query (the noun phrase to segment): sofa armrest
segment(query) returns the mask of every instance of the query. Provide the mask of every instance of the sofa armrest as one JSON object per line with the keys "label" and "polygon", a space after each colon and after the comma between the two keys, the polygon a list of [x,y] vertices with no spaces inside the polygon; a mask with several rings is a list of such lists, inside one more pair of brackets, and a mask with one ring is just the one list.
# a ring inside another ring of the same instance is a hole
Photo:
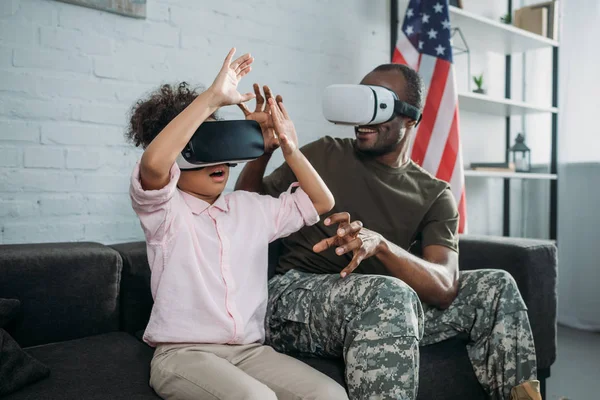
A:
{"label": "sofa armrest", "polygon": [[122,265],[121,258],[115,251],[99,243],[79,242],[81,243],[47,243],[4,245],[0,246],[0,297],[17,299],[21,301],[21,310],[16,318],[9,324],[8,331],[22,347],[26,347],[80,338],[119,330],[119,290]]}
{"label": "sofa armrest", "polygon": [[153,300],[151,292],[150,283],[151,273],[148,261],[145,242],[132,242],[128,243],[117,244],[110,246],[119,253],[123,261],[123,267],[121,277],[120,306],[121,307],[120,320],[120,329],[134,335],[137,331],[145,329],[149,319],[153,304]]}
{"label": "sofa armrest", "polygon": [[544,240],[464,235],[460,237],[459,252],[459,264],[461,270],[486,269],[498,269],[508,271],[515,280],[528,309],[529,318],[533,333],[536,349],[538,369],[550,368],[556,358],[556,350],[557,276],[557,249],[553,242]]}

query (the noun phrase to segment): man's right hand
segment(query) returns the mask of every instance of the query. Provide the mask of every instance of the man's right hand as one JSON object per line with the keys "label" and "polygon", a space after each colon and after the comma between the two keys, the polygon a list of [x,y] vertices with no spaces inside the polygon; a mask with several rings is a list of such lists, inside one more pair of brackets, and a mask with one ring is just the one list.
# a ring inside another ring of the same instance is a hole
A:
{"label": "man's right hand", "polygon": [[[280,145],[280,144],[274,130],[273,120],[269,109],[267,105],[268,100],[273,97],[270,89],[266,84],[263,88],[264,92],[264,98],[261,93],[259,85],[256,82],[253,86],[256,97],[256,106],[254,112],[250,111],[244,103],[237,104],[244,114],[247,120],[254,120],[260,124],[264,139],[265,145],[265,153],[272,154]],[[276,98],[277,104],[283,101],[281,96],[277,94]]]}
{"label": "man's right hand", "polygon": [[330,226],[338,223],[338,228],[336,236],[324,239],[312,247],[314,252],[319,253],[336,246],[336,253],[339,257],[349,252],[353,252],[353,257],[349,265],[340,272],[342,278],[353,272],[359,265],[362,261],[375,255],[381,250],[385,240],[382,235],[368,229],[364,228],[362,222],[356,220],[351,222],[350,214],[346,212],[332,214],[324,222],[325,226]]}

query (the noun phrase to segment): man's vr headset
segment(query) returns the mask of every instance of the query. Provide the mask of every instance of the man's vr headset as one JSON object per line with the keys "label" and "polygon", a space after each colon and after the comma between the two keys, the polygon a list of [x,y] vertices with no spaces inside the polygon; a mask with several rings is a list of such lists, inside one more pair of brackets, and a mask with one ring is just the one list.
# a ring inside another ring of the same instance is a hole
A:
{"label": "man's vr headset", "polygon": [[394,92],[386,87],[369,85],[345,84],[329,85],[325,90],[323,98],[323,112],[326,119],[334,124],[353,125],[373,125],[388,122],[398,115],[407,117],[420,123],[421,113],[418,108],[400,100]]}
{"label": "man's vr headset", "polygon": [[256,121],[246,120],[232,120],[228,121],[207,121],[202,123],[178,157],[176,161],[181,170],[195,170],[214,165],[223,164],[234,165],[241,162],[251,161],[263,155],[264,151],[264,140],[260,126]]}

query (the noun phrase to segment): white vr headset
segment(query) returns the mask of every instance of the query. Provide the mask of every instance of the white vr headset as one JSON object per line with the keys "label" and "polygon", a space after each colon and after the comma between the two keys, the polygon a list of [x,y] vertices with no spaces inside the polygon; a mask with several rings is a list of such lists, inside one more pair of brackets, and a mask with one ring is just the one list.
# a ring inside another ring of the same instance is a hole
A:
{"label": "white vr headset", "polygon": [[325,90],[323,98],[323,113],[326,119],[332,123],[346,125],[374,125],[390,121],[398,115],[407,117],[419,123],[422,115],[418,108],[400,100],[392,90],[382,86],[351,84],[337,84],[328,86]]}

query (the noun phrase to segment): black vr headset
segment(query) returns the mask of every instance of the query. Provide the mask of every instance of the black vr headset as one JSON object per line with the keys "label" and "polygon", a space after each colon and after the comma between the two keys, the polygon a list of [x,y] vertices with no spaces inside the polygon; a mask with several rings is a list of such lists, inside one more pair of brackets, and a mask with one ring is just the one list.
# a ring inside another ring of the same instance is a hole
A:
{"label": "black vr headset", "polygon": [[407,117],[419,123],[422,116],[419,109],[398,99],[397,95],[391,90],[383,86],[352,84],[337,84],[328,86],[325,90],[323,98],[323,114],[327,120],[336,124],[351,125],[373,125],[387,122],[399,115]]}
{"label": "black vr headset", "polygon": [[264,154],[264,140],[260,126],[256,121],[246,120],[232,120],[228,121],[206,121],[200,125],[188,143],[179,155],[176,161],[181,170],[197,170],[205,167],[224,163],[233,166],[238,163],[254,160]]}

